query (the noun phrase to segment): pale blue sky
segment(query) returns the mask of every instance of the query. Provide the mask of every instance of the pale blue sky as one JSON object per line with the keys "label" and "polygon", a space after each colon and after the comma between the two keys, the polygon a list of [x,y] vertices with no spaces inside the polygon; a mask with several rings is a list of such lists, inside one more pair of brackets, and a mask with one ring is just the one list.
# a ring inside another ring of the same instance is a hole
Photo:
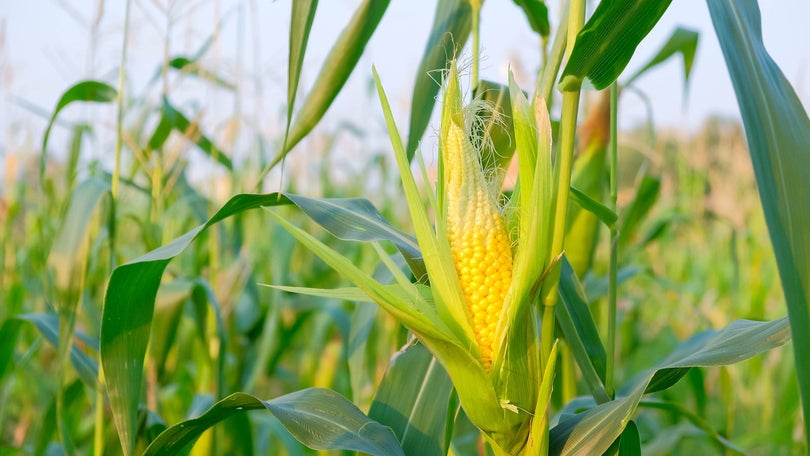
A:
{"label": "pale blue sky", "polygon": [[[225,77],[241,81],[243,113],[270,136],[279,134],[283,119],[282,107],[286,94],[286,69],[290,1],[232,0],[175,1],[168,15],[165,9],[166,0],[134,0],[128,62],[133,93],[140,93],[162,59],[169,22],[171,31],[168,43],[170,54],[192,54],[214,31],[219,18],[225,15],[217,47],[207,55],[205,63],[218,69]],[[18,135],[35,136],[37,142],[46,121],[18,105],[18,98],[50,111],[65,88],[78,80],[91,77],[115,83],[122,38],[124,0],[107,0],[95,38],[91,34],[91,24],[99,1],[41,0],[17,1],[3,0],[0,4],[0,85],[0,153],[25,140]],[[688,97],[684,105],[681,62],[670,61],[636,83],[652,101],[656,125],[695,128],[711,113],[739,117],[734,95],[704,0],[675,0],[651,35],[641,45],[629,68],[645,63],[678,25],[699,30],[701,37]],[[345,116],[359,123],[370,109],[379,118],[377,99],[369,90],[370,66],[376,65],[394,106],[402,129],[406,128],[407,109],[415,71],[422,54],[435,7],[435,0],[393,1],[349,84],[325,120],[335,125]],[[483,78],[504,82],[510,63],[526,76],[517,81],[530,88],[530,78],[539,65],[538,38],[531,32],[520,10],[509,0],[486,0],[482,17]],[[810,15],[810,2],[799,0],[761,1],[765,44],[807,107],[810,97],[810,29],[805,22]],[[301,86],[305,90],[315,78],[323,58],[360,0],[322,0],[315,20]],[[171,94],[205,111],[208,120],[233,111],[233,96],[203,85],[185,83]],[[645,109],[639,98],[628,94],[621,107],[620,127],[628,128],[645,119]],[[112,125],[112,110],[90,110],[105,125]],[[558,2],[549,1],[552,15],[556,17]]]}

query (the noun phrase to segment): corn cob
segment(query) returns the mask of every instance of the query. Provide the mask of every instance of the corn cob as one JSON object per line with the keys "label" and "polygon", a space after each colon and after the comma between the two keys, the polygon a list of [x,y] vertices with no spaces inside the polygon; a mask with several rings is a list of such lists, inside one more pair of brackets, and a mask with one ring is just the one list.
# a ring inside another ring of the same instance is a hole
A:
{"label": "corn cob", "polygon": [[443,145],[443,153],[446,203],[446,218],[447,234],[454,263],[472,320],[473,329],[480,352],[482,363],[488,372],[491,367],[495,342],[495,332],[507,292],[510,286],[512,274],[512,259],[511,246],[505,226],[497,207],[496,196],[490,189],[483,173],[479,156],[464,130],[452,121]]}

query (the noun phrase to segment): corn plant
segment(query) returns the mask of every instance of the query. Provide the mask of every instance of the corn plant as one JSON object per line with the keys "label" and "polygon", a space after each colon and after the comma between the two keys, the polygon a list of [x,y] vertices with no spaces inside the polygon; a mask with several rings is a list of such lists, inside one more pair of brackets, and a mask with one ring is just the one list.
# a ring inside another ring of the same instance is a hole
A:
{"label": "corn plant", "polygon": [[[5,439],[9,415],[30,431],[22,443],[0,441],[0,452],[85,454],[311,454],[320,450],[378,455],[438,455],[639,454],[644,451],[803,451],[795,440],[799,397],[808,411],[807,239],[804,235],[810,196],[805,180],[810,120],[762,44],[757,4],[726,0],[708,5],[738,95],[756,178],[789,316],[771,321],[735,320],[721,329],[698,331],[696,323],[664,342],[643,351],[644,310],[662,298],[656,289],[664,279],[642,267],[645,253],[674,251],[676,216],[655,214],[663,178],[645,173],[626,208],[619,205],[620,167],[617,116],[619,98],[643,74],[674,55],[682,55],[687,79],[698,42],[696,33],[679,28],[655,56],[635,74],[623,73],[636,48],[669,6],[670,0],[602,1],[587,19],[584,0],[561,2],[561,22],[554,24],[543,1],[514,0],[540,39],[543,64],[530,91],[520,87],[510,72],[505,82],[479,79],[481,1],[438,0],[430,36],[415,79],[407,137],[403,141],[380,74],[371,68],[389,147],[379,162],[388,196],[375,207],[358,187],[337,188],[323,172],[324,198],[300,194],[295,178],[276,193],[243,193],[283,162],[318,125],[356,66],[390,2],[363,0],[329,52],[314,86],[295,109],[304,60],[318,1],[292,1],[285,124],[271,154],[245,164],[197,116],[172,99],[168,75],[192,76],[230,92],[236,85],[203,64],[208,42],[193,56],[166,56],[148,90],[160,91],[155,107],[127,92],[125,44],[117,85],[89,79],[69,87],[57,102],[43,135],[39,165],[30,178],[41,181],[45,197],[32,204],[23,184],[14,188],[15,203],[5,206],[0,281],[0,363],[0,435]],[[93,127],[77,124],[63,180],[56,179],[47,152],[62,111],[78,101],[116,107],[116,152],[112,172],[94,170],[88,179],[75,182],[82,139]],[[709,398],[702,368],[736,363],[787,343],[793,332],[795,362],[756,359],[750,370],[757,380],[771,369],[773,384],[762,387],[787,415],[776,434],[756,437],[735,435],[732,391],[747,391],[732,369],[716,370],[722,392]],[[233,194],[223,205],[195,190],[187,179],[177,136],[225,172]],[[723,260],[696,260],[668,252],[666,273],[702,266],[722,276]],[[436,102],[440,108],[437,151],[419,151]],[[580,100],[590,86],[605,90],[600,105],[579,122]],[[719,229],[696,227],[711,253]],[[421,154],[439,153],[435,184]],[[698,435],[698,445],[659,442],[664,437]],[[676,207],[697,204],[695,195],[675,194]],[[512,189],[503,186],[512,160],[518,167]],[[741,284],[735,264],[737,297],[758,287]],[[460,64],[467,41],[471,40],[469,72]],[[732,321],[740,312],[733,306],[718,310]],[[395,161],[398,176],[390,182],[386,162]],[[780,295],[776,286],[761,285],[761,294]],[[634,303],[628,312],[619,308],[620,296]],[[42,340],[54,346],[53,366]],[[37,239],[17,234],[35,228]],[[130,25],[128,0],[124,42]],[[369,165],[357,181],[376,171]],[[551,106],[561,101],[559,120]]]}

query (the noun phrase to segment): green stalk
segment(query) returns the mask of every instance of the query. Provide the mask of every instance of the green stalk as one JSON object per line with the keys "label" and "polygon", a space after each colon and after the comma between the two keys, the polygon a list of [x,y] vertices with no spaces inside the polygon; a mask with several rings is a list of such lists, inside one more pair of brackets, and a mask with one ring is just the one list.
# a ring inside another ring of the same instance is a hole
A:
{"label": "green stalk", "polygon": [[125,83],[126,67],[127,43],[129,31],[129,23],[131,0],[127,0],[125,14],[125,20],[123,38],[123,46],[119,74],[117,101],[117,123],[116,128],[115,157],[111,188],[112,197],[115,201],[118,196],[122,146],[122,137],[124,108],[123,105],[124,100],[123,96]]}
{"label": "green stalk", "polygon": [[472,75],[472,92],[475,93],[478,85],[479,79],[480,47],[480,14],[482,3],[481,1],[470,1],[473,10],[472,17]]}
{"label": "green stalk", "polygon": [[[617,295],[618,245],[619,232],[615,224],[610,230],[610,252],[608,298],[608,317],[606,375],[606,389],[609,396],[614,397],[614,367],[616,352],[616,329]],[[618,90],[617,85],[615,81],[610,87],[610,141],[609,145],[610,203],[610,208],[615,212],[617,208],[617,195],[618,191],[617,176],[618,163],[617,154],[617,112]]]}
{"label": "green stalk", "polygon": [[[580,91],[563,92],[563,99],[561,119],[560,148],[554,166],[555,196],[553,214],[553,229],[551,235],[551,257],[547,260],[551,268],[543,286],[542,301],[544,307],[543,314],[541,337],[541,359],[544,367],[547,363],[554,343],[555,310],[560,272],[560,262],[551,263],[562,251],[564,242],[569,191],[570,185]],[[571,55],[576,39],[576,35],[584,23],[585,9],[584,0],[572,0],[570,7],[570,12],[568,26],[567,55]]]}

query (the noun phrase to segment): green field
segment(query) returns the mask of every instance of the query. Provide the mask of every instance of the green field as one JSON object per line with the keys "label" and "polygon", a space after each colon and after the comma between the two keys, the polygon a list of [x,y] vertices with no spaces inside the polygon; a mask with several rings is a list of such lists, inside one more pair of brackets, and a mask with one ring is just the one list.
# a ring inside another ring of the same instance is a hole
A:
{"label": "green field", "polygon": [[[810,396],[810,168],[810,121],[796,94],[762,45],[757,2],[726,0],[709,2],[716,36],[678,28],[649,65],[631,75],[624,68],[670,1],[640,0],[628,11],[608,0],[586,7],[584,0],[553,3],[566,13],[561,22],[539,1],[502,2],[504,8],[521,8],[542,43],[542,65],[524,83],[480,80],[479,0],[439,0],[427,46],[410,88],[388,87],[386,74],[357,63],[390,2],[362,1],[319,69],[302,65],[318,1],[292,1],[285,93],[274,94],[277,125],[260,125],[246,112],[256,96],[250,78],[234,76],[214,58],[218,35],[191,45],[196,51],[154,57],[155,79],[142,91],[132,89],[125,28],[119,67],[64,87],[47,112],[47,130],[0,147],[0,455],[343,454],[403,455],[688,454],[807,455]],[[616,125],[618,105],[634,82],[673,58],[689,78],[696,47],[705,40],[720,40],[743,120],[712,117],[694,132],[645,125],[631,130]],[[364,120],[331,104],[353,72],[369,80]],[[399,93],[409,93],[407,117],[395,119],[390,104],[402,104]],[[208,106],[210,90],[225,95],[233,104]],[[300,85],[301,74],[318,75],[311,88]]]}

